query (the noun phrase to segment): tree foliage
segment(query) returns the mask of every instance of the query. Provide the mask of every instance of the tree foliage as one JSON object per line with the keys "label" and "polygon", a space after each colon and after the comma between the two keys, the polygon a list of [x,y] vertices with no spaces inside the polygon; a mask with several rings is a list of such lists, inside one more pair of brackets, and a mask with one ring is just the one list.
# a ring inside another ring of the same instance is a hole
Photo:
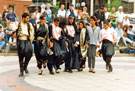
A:
{"label": "tree foliage", "polygon": [[109,11],[111,11],[112,6],[113,7],[117,8],[115,9],[118,10],[118,8],[121,4],[122,0],[108,0],[108,2],[111,2],[106,5]]}

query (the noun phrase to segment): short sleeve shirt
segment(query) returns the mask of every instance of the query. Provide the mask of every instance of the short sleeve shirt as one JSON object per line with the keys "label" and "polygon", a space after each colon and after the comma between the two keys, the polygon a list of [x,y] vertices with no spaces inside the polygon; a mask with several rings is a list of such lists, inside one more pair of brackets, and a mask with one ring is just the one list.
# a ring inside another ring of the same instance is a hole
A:
{"label": "short sleeve shirt", "polygon": [[8,13],[6,17],[6,18],[12,22],[16,22],[15,21],[16,16],[15,13],[10,14]]}

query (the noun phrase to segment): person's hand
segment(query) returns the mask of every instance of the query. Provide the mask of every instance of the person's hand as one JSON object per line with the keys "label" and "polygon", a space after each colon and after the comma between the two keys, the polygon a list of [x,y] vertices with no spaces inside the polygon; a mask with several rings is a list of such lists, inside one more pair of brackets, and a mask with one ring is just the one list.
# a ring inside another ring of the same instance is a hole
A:
{"label": "person's hand", "polygon": [[8,25],[11,21],[9,20],[7,20]]}
{"label": "person's hand", "polygon": [[89,45],[86,43],[85,45],[88,50],[89,46]]}
{"label": "person's hand", "polygon": [[78,44],[76,43],[75,42],[74,47],[78,47]]}
{"label": "person's hand", "polygon": [[51,42],[50,41],[49,48],[52,48],[53,47],[53,43]]}
{"label": "person's hand", "polygon": [[12,35],[12,32],[9,32],[6,34],[11,35]]}
{"label": "person's hand", "polygon": [[68,46],[68,42],[67,41],[65,42],[66,46]]}
{"label": "person's hand", "polygon": [[111,44],[115,44],[115,40],[114,42]]}
{"label": "person's hand", "polygon": [[100,48],[100,45],[97,45],[97,48]]}

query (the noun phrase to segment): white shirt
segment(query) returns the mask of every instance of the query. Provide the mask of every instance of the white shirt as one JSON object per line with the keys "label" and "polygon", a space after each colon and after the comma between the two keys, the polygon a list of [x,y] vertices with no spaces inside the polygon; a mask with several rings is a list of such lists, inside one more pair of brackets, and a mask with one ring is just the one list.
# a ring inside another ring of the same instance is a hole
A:
{"label": "white shirt", "polygon": [[53,24],[52,26],[52,30],[53,38],[57,40],[59,40],[59,37],[60,39],[62,29],[60,27],[56,26]]}
{"label": "white shirt", "polygon": [[59,9],[57,13],[57,17],[61,17],[59,16],[64,17],[65,17],[66,13],[66,11],[64,10]]}
{"label": "white shirt", "polygon": [[1,32],[0,34],[0,38],[3,37],[4,37],[4,32]]}
{"label": "white shirt", "polygon": [[[12,37],[9,38],[9,43],[17,42],[16,41],[16,39]],[[13,46],[16,46],[16,44],[13,44]],[[12,40],[12,38],[13,38],[13,39]]]}
{"label": "white shirt", "polygon": [[105,39],[110,41],[113,42],[117,40],[117,35],[116,31],[112,28],[108,28],[107,30],[103,29],[101,31],[101,39],[104,40]]}
{"label": "white shirt", "polygon": [[34,13],[33,13],[35,17],[36,15],[36,20],[35,18],[37,24],[40,20],[40,13]]}
{"label": "white shirt", "polygon": [[108,12],[105,13],[105,18],[106,20],[109,19],[110,13]]}
{"label": "white shirt", "polygon": [[122,22],[124,17],[124,13],[122,11],[121,13],[118,11],[116,12],[117,16],[117,22]]}
{"label": "white shirt", "polygon": [[126,25],[128,25],[129,27],[130,23],[129,19],[125,20],[124,18],[123,22],[123,26]]}
{"label": "white shirt", "polygon": [[127,34],[134,35],[135,35],[135,30],[131,29],[133,30],[129,30],[128,29]]}
{"label": "white shirt", "polygon": [[[66,16],[68,17],[70,14],[70,9],[68,9]],[[77,16],[78,15],[75,9],[73,9],[74,14],[77,18]]]}

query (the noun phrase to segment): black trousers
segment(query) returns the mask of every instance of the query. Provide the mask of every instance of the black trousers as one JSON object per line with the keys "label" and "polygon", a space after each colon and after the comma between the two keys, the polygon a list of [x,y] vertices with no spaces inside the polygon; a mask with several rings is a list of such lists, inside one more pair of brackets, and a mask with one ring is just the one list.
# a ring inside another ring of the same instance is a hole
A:
{"label": "black trousers", "polygon": [[23,72],[26,68],[27,70],[28,64],[32,56],[32,46],[29,40],[17,40],[17,44],[18,54],[19,60],[20,72]]}
{"label": "black trousers", "polygon": [[105,61],[108,66],[111,62],[111,59],[114,54],[114,47],[112,43],[113,42],[111,42],[107,40],[103,40],[102,49],[103,60]]}
{"label": "black trousers", "polygon": [[80,58],[80,68],[83,68],[84,64],[85,66],[86,59],[87,58]]}

